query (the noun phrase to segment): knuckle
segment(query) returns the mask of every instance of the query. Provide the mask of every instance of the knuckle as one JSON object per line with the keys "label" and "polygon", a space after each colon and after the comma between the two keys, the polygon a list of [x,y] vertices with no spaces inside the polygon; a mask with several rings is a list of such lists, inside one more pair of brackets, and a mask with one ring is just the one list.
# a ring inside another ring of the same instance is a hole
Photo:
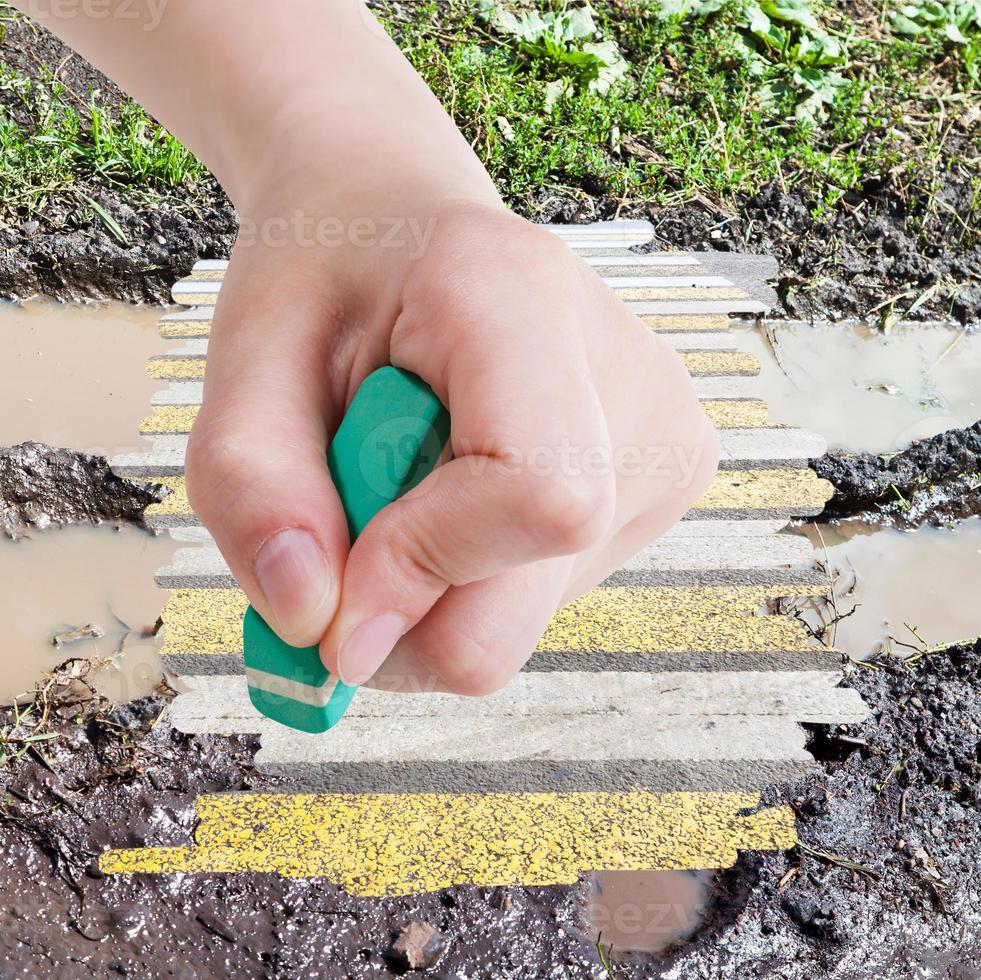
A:
{"label": "knuckle", "polygon": [[574,478],[554,474],[532,480],[522,495],[522,505],[526,522],[531,525],[531,530],[540,534],[557,554],[570,554],[585,550],[597,542],[607,530],[613,518],[616,500],[613,482],[607,479],[580,477]]}
{"label": "knuckle", "polygon": [[418,533],[408,521],[393,519],[385,524],[383,531],[381,525],[366,530],[362,537],[365,541],[362,552],[372,555],[378,569],[383,572],[391,587],[398,590],[400,601],[407,606],[415,605],[418,595],[441,592],[446,587],[448,579],[444,563],[427,542],[426,535]]}
{"label": "knuckle", "polygon": [[473,698],[490,696],[502,690],[510,680],[510,676],[499,670],[489,667],[482,667],[450,683],[451,692],[460,696]]}
{"label": "knuckle", "polygon": [[503,689],[511,679],[513,672],[484,646],[471,638],[458,634],[451,639],[449,648],[452,652],[447,659],[454,664],[453,670],[447,670],[444,664],[444,682],[453,694],[466,697],[486,697]]}
{"label": "knuckle", "polygon": [[253,456],[248,438],[223,430],[216,431],[206,423],[197,422],[192,430],[188,443],[185,464],[185,477],[188,500],[193,510],[203,516],[214,513],[223,507],[222,501],[251,481]]}

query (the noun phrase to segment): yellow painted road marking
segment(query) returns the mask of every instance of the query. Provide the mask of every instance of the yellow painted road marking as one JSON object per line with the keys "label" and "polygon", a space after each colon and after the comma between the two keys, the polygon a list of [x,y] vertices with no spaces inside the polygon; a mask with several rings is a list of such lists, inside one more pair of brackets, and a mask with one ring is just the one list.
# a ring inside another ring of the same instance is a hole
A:
{"label": "yellow painted road marking", "polygon": [[691,375],[729,375],[744,374],[755,375],[760,372],[761,366],[757,358],[749,353],[720,351],[686,351],[678,353]]}
{"label": "yellow painted road marking", "polygon": [[[694,507],[692,511],[707,510],[801,510],[820,509],[833,493],[831,484],[821,479],[810,469],[753,469],[749,470],[729,470],[719,472],[706,492]],[[144,481],[163,484],[173,492],[160,503],[153,504],[145,510],[147,518],[187,518],[193,515],[187,499],[184,478],[177,476],[146,476]]]}
{"label": "yellow painted road marking", "polygon": [[173,434],[189,433],[201,407],[197,405],[181,405],[179,406],[156,406],[151,415],[143,419],[140,425],[140,434],[175,433]]}
{"label": "yellow painted road marking", "polygon": [[525,886],[571,884],[589,870],[667,870],[732,867],[740,851],[785,850],[797,843],[792,809],[774,806],[744,817],[739,812],[759,805],[758,793],[627,793],[364,794],[248,794],[202,796],[195,802],[199,822],[195,846],[116,850],[103,853],[99,866],[105,874],[274,872],[287,877],[323,876],[361,897],[430,892],[457,884]]}
{"label": "yellow painted road marking", "polygon": [[[775,423],[770,422],[766,403],[762,401],[748,400],[707,400],[702,402],[702,406],[713,423],[720,428],[743,428],[776,427]],[[199,411],[198,405],[157,406],[151,415],[143,419],[139,427],[142,434],[181,434],[190,432]]]}
{"label": "yellow painted road marking", "polygon": [[[645,315],[640,318],[656,332],[717,332],[729,330],[731,324],[727,315],[703,314],[701,315]],[[160,322],[160,336],[174,339],[207,337],[210,333],[213,310],[206,307],[201,313],[200,319],[186,319]]]}
{"label": "yellow painted road marking", "polygon": [[147,364],[147,373],[149,377],[160,380],[200,380],[204,378],[206,360],[202,358],[174,358],[161,357],[150,359]]}
{"label": "yellow painted road marking", "polygon": [[623,301],[665,300],[676,301],[692,300],[697,301],[709,301],[733,299],[745,299],[749,297],[742,289],[729,287],[671,287],[659,286],[631,287],[624,286],[611,288],[615,295]]}
{"label": "yellow painted road marking", "polygon": [[821,509],[835,490],[829,482],[820,478],[810,469],[753,469],[720,471],[696,505],[695,510],[734,510],[753,509],[766,510]]}
{"label": "yellow painted road marking", "polygon": [[185,320],[169,322],[161,322],[159,326],[159,333],[163,338],[174,339],[188,339],[209,337],[211,322],[209,317],[198,320]]}
{"label": "yellow painted road marking", "polygon": [[640,318],[657,332],[727,331],[731,325],[728,315],[713,315],[692,316],[676,315],[663,316],[651,315],[645,315]]}
{"label": "yellow painted road marking", "polygon": [[[734,375],[759,374],[760,362],[752,355],[744,352],[720,351],[689,351],[679,353],[690,373],[697,375]],[[150,377],[160,380],[200,380],[204,378],[206,359],[199,357],[154,357],[147,362],[147,372]]]}
{"label": "yellow painted road marking", "polygon": [[[595,589],[556,613],[538,647],[539,651],[600,652],[666,652],[687,651],[708,652],[784,650],[798,652],[812,649],[805,630],[797,621],[783,616],[751,615],[770,599],[788,595],[824,595],[824,584],[811,586],[801,585],[674,587],[616,587]],[[163,654],[220,654],[241,651],[241,626],[248,600],[239,589],[174,589],[161,615],[166,627]]]}
{"label": "yellow painted road marking", "polygon": [[719,428],[757,428],[780,427],[769,420],[767,402],[754,400],[705,400],[700,404],[714,425]]}

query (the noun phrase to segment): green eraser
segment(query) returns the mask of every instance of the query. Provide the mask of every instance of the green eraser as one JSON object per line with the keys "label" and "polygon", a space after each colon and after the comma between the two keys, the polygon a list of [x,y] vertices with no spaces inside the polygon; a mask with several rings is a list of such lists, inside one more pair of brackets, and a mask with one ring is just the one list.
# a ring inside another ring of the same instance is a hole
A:
{"label": "green eraser", "polygon": [[[417,376],[392,366],[375,371],[362,383],[329,448],[326,461],[346,514],[352,543],[379,511],[418,484],[436,467],[449,437],[450,421],[448,413],[431,389]],[[325,732],[340,720],[357,690],[332,677],[322,664],[317,647],[295,648],[282,641],[250,606],[243,622],[243,650],[249,693],[253,704],[261,713],[289,727],[311,733]]]}

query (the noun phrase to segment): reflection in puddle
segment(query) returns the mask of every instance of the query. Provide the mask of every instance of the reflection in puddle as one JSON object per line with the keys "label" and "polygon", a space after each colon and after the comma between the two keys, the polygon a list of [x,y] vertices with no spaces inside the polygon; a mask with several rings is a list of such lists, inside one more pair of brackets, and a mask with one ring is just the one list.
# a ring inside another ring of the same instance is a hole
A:
{"label": "reflection in puddle", "polygon": [[981,634],[981,608],[976,600],[981,579],[981,518],[974,518],[953,529],[924,527],[914,532],[872,527],[855,521],[836,525],[805,525],[795,530],[811,539],[819,561],[829,563],[835,582],[836,609],[800,607],[814,628],[842,616],[831,627],[826,639],[854,659],[864,659],[891,647],[896,655],[905,655],[925,646],[951,643]]}
{"label": "reflection in puddle", "polygon": [[0,390],[0,446],[9,446],[32,440],[102,456],[141,451],[148,445],[138,437],[139,421],[148,414],[151,397],[162,384],[146,376],[145,362],[151,355],[165,352],[174,343],[158,337],[159,308],[110,304],[97,306],[63,305],[45,302],[32,302],[22,305],[0,304],[0,349],[3,353],[4,377]]}
{"label": "reflection in puddle", "polygon": [[664,953],[676,944],[690,938],[703,920],[715,871],[603,871],[592,874],[589,913],[591,937],[605,949],[611,947],[614,955],[619,952]]}
{"label": "reflection in puddle", "polygon": [[[150,692],[161,677],[158,652],[163,637],[143,637],[142,631],[156,622],[168,595],[154,585],[154,572],[170,561],[178,544],[168,536],[154,537],[129,525],[117,530],[105,525],[97,527],[72,527],[44,532],[15,542],[0,537],[0,619],[4,638],[0,687],[0,703],[30,691],[43,672],[69,658],[117,657],[116,666],[105,668],[92,677],[98,690],[114,700],[125,701]],[[82,638],[56,649],[51,640],[57,634],[94,624],[104,634],[100,637]]]}
{"label": "reflection in puddle", "polygon": [[951,428],[973,424],[981,415],[981,393],[976,380],[981,372],[981,332],[969,334],[959,327],[925,326],[897,329],[888,336],[868,328],[829,325],[769,324],[769,341],[763,328],[740,331],[740,346],[758,356],[763,368],[755,392],[769,403],[771,420],[824,434],[832,448],[883,453],[906,448],[911,442]]}

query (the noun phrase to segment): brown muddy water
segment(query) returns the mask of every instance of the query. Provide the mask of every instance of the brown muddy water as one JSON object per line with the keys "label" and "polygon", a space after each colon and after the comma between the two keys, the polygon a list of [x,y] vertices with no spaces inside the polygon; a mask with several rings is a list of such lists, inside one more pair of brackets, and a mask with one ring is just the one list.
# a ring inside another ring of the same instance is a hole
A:
{"label": "brown muddy water", "polygon": [[690,938],[701,924],[708,906],[710,890],[715,877],[715,871],[698,870],[694,871],[600,871],[590,876],[590,896],[588,912],[591,938],[604,950],[611,950],[610,955],[637,952],[661,955]]}
{"label": "brown muddy water", "polygon": [[142,451],[147,445],[138,434],[140,420],[149,413],[151,396],[162,384],[146,376],[145,363],[151,355],[163,353],[175,343],[159,338],[157,326],[163,310],[151,307],[130,307],[119,304],[91,305],[62,305],[46,302],[0,305],[0,332],[5,381],[0,386],[0,446],[11,446],[30,440],[98,455],[110,456],[121,453]]}
{"label": "brown muddy water", "polygon": [[888,335],[867,327],[774,322],[763,327],[738,330],[742,348],[757,355],[762,367],[756,390],[769,404],[772,419],[823,434],[831,447],[856,452],[888,453],[905,448],[912,441],[971,424],[981,417],[981,332],[971,334],[953,325],[922,325],[896,328]]}
{"label": "brown muddy water", "polygon": [[[911,442],[953,428],[969,425],[981,418],[981,333],[968,333],[952,325],[922,325],[898,328],[888,335],[866,327],[775,323],[740,331],[741,346],[760,358],[762,369],[756,392],[769,403],[771,420],[821,433],[833,448],[885,454],[907,448]],[[835,606],[807,606],[800,609],[814,629],[830,625],[826,639],[857,660],[891,649],[897,655],[912,654],[918,648],[956,641],[981,634],[981,609],[975,599],[981,576],[981,520],[974,519],[954,529],[924,527],[914,532],[871,526],[858,521],[804,526],[788,533],[804,533],[814,545],[816,558],[827,566],[835,584]]]}
{"label": "brown muddy water", "polygon": [[[91,677],[99,691],[119,703],[150,693],[160,679],[159,648],[163,638],[145,635],[159,616],[168,594],[154,586],[154,572],[170,561],[178,544],[168,536],[155,537],[135,527],[79,526],[43,532],[14,542],[0,536],[0,620],[5,638],[0,666],[0,703],[8,704],[31,689],[44,672],[70,658],[109,658],[113,661]],[[92,625],[102,636],[82,638],[56,648],[53,638]]]}
{"label": "brown muddy water", "polygon": [[829,570],[834,583],[834,605],[800,605],[805,618],[815,627],[828,626],[827,640],[854,659],[865,659],[883,652],[905,657],[925,648],[944,646],[981,635],[981,606],[976,602],[981,575],[981,518],[974,518],[953,529],[926,526],[912,532],[873,527],[858,521],[836,524],[807,524],[796,530],[810,538],[818,558]]}
{"label": "brown muddy water", "polygon": [[[156,621],[167,595],[154,586],[154,571],[168,562],[176,546],[167,538],[156,538],[134,528],[101,526],[49,530],[18,542],[0,539],[0,622],[5,640],[0,679],[0,701],[8,701],[30,690],[43,672],[70,657],[108,657],[115,663],[94,675],[96,686],[107,696],[121,701],[148,693],[159,680],[158,640],[139,636],[142,629]],[[33,303],[0,305],[4,382],[0,389],[0,445],[8,446],[31,440],[99,455],[138,451],[146,446],[138,433],[140,420],[149,413],[151,396],[162,384],[145,376],[145,360],[173,345],[157,336],[161,309],[113,304],[91,306]],[[80,639],[57,649],[51,642],[54,635],[92,624],[103,636]]]}

